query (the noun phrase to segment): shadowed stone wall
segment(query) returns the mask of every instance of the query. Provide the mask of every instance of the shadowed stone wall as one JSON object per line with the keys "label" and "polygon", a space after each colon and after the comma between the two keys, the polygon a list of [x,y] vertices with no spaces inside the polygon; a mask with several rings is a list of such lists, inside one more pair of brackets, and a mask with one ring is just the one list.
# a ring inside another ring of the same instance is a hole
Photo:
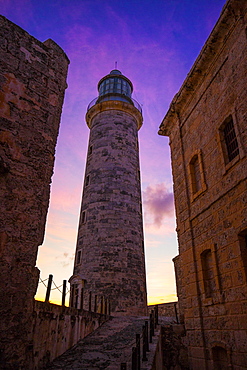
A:
{"label": "shadowed stone wall", "polygon": [[[157,304],[158,308],[158,315],[161,316],[174,318],[175,321],[178,314],[179,316],[179,311],[178,302],[166,302],[168,303],[163,303]],[[149,305],[148,308],[148,312],[149,314],[154,310],[156,305]]]}
{"label": "shadowed stone wall", "polygon": [[247,38],[246,30],[247,22],[247,3],[243,1],[231,0],[226,3],[221,16],[179,92],[175,97],[167,114],[160,128],[160,134],[168,135],[170,139],[179,249],[179,256],[174,259],[175,264],[180,310],[180,318],[184,320],[186,331],[186,340],[188,344],[190,365],[192,369],[221,369],[230,368],[242,370],[247,368],[247,215],[246,199],[247,193],[246,185],[247,163],[246,159],[247,143],[246,89],[247,81],[247,60],[246,56]]}
{"label": "shadowed stone wall", "polygon": [[44,302],[35,301],[33,316],[33,343],[30,347],[30,358],[29,363],[32,364],[32,369],[43,369],[48,363],[52,361],[74,345],[81,339],[85,337],[96,329],[109,319],[109,316],[97,313],[80,310],[74,308],[62,306]]}
{"label": "shadowed stone wall", "polygon": [[43,241],[50,191],[51,178],[53,171],[55,149],[66,82],[67,70],[69,61],[67,57],[59,46],[51,40],[41,43],[19,27],[1,16],[0,21],[0,178],[1,199],[0,204],[0,287],[1,295],[0,306],[1,328],[0,334],[1,344],[0,364],[3,369],[28,369],[27,360],[32,347],[31,326],[31,318],[35,293],[38,281],[39,271],[35,266],[38,247]]}

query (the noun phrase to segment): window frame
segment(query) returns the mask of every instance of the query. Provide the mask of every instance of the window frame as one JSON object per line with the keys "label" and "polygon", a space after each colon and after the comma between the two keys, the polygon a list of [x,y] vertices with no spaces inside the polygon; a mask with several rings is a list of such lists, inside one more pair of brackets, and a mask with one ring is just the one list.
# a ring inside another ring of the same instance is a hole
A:
{"label": "window frame", "polygon": [[[244,151],[239,130],[237,118],[235,113],[234,112],[230,112],[225,118],[218,126],[218,140],[222,158],[223,168],[223,175],[232,167],[242,158],[245,156],[245,151]],[[223,132],[226,122],[231,117],[233,124],[237,141],[238,144],[239,154],[236,156],[230,161],[229,162],[228,157],[226,145]]]}
{"label": "window frame", "polygon": [[[238,159],[239,161],[240,148],[238,136],[236,130],[236,125],[233,118],[233,115],[229,114],[231,115],[228,115],[220,126],[219,128],[219,132],[221,145],[224,161],[224,162],[226,166],[230,164],[235,163]],[[231,153],[229,151],[230,149],[226,139],[225,130],[226,126],[232,122],[233,126],[233,130],[237,144],[237,149],[238,153],[231,159],[230,157]]]}
{"label": "window frame", "polygon": [[[192,155],[188,165],[189,178],[191,198],[191,201],[193,201],[201,194],[206,191],[207,187],[205,179],[205,175],[203,165],[202,154],[201,150],[196,150]],[[199,170],[200,178],[200,189],[197,190],[195,186],[195,167],[194,165],[196,156],[198,159]]]}

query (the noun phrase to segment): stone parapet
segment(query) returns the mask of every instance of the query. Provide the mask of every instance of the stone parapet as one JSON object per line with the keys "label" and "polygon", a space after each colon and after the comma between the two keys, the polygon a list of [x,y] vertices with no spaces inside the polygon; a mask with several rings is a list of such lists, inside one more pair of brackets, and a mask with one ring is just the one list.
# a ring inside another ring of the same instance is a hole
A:
{"label": "stone parapet", "polygon": [[81,339],[82,339],[95,330],[105,322],[109,320],[109,316],[68,307],[60,306],[46,302],[35,301],[33,316],[33,334],[32,341],[30,344],[30,363],[32,363],[32,369],[42,369],[48,365],[52,361],[74,345]]}

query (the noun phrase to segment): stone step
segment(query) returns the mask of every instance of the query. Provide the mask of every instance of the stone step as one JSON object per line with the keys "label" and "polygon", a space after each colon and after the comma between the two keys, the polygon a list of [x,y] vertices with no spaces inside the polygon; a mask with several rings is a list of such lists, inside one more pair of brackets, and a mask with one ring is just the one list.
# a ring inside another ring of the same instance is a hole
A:
{"label": "stone step", "polygon": [[[132,349],[135,345],[136,333],[141,334],[142,332],[142,327],[148,318],[146,317],[129,317],[113,317],[92,333],[82,340],[81,340],[74,346],[52,362],[47,368],[50,370],[60,370],[64,369],[71,370],[94,370],[96,369],[101,370],[105,369],[112,370],[120,370],[121,363],[127,363],[127,370],[131,370],[131,359]],[[147,354],[148,361],[142,362],[141,367],[142,370],[146,370],[151,369],[154,358],[160,330],[158,326],[150,346],[150,350]]]}

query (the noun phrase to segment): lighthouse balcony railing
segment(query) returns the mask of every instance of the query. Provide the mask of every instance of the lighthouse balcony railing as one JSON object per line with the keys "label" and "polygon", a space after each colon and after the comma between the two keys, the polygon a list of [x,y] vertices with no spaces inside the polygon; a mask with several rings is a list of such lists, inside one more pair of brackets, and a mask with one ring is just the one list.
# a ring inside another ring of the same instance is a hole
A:
{"label": "lighthouse balcony railing", "polygon": [[121,94],[119,97],[114,94],[114,96],[111,95],[107,96],[108,95],[98,97],[92,100],[89,104],[87,108],[87,111],[92,107],[97,104],[103,101],[108,101],[112,100],[121,101],[128,103],[133,104],[135,108],[137,108],[142,114],[142,110],[141,106],[135,99],[127,97],[125,99],[125,97],[121,99]]}

